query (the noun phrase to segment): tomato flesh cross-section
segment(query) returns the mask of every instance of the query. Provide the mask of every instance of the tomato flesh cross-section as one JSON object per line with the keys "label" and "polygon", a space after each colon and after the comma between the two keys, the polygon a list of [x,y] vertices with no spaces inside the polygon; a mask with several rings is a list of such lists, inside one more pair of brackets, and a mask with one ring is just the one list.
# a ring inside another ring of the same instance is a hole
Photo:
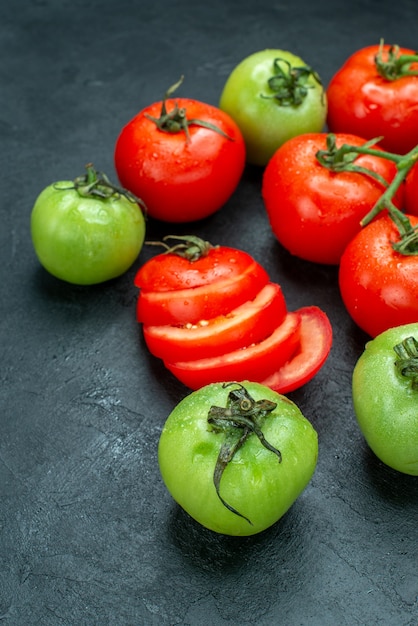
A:
{"label": "tomato flesh cross-section", "polygon": [[215,357],[172,363],[164,361],[166,367],[177,378],[191,389],[197,389],[205,385],[215,382],[237,381],[248,380],[255,382],[261,382],[288,361],[299,345],[299,335],[300,317],[297,312],[290,312],[269,337],[258,343]]}
{"label": "tomato flesh cross-section", "polygon": [[275,283],[268,283],[257,295],[254,299],[246,302],[226,315],[207,320],[202,320],[197,324],[188,324],[181,326],[164,325],[160,326],[143,326],[144,338],[148,348],[152,354],[170,362],[182,361],[213,357],[259,342],[267,338],[284,319],[287,312],[285,300],[281,287]]}
{"label": "tomato flesh cross-section", "polygon": [[300,345],[290,360],[265,379],[261,382],[278,393],[285,394],[299,388],[313,378],[325,362],[329,354],[332,343],[332,327],[326,314],[316,306],[298,308],[300,319]]}

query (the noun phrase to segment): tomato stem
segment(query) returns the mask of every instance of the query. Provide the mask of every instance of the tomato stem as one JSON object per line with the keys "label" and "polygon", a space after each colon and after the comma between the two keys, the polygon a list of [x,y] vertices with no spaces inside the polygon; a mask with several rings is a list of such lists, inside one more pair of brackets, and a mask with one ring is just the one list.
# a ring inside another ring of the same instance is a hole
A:
{"label": "tomato stem", "polygon": [[228,139],[234,142],[234,139],[217,126],[209,122],[198,119],[188,119],[186,110],[183,106],[181,109],[176,101],[171,111],[167,111],[167,101],[182,83],[185,76],[181,76],[179,80],[167,90],[161,104],[160,117],[157,118],[145,113],[145,117],[155,123],[158,129],[162,132],[176,134],[180,132],[184,132],[186,136],[186,144],[191,141],[189,130],[189,126],[200,126],[218,133]]}
{"label": "tomato stem", "polygon": [[[194,262],[208,254],[210,250],[215,247],[207,241],[193,235],[176,236],[172,235],[166,235],[161,242],[146,241],[147,245],[163,246],[165,250],[164,254],[174,254],[190,261],[190,262]],[[172,239],[181,241],[174,246],[170,246],[165,242]]]}
{"label": "tomato stem", "polygon": [[[133,203],[138,205],[146,212],[146,207],[144,202],[129,191],[121,187],[114,185],[103,172],[96,171],[91,162],[86,165],[86,174],[80,176],[74,179],[72,188],[76,190],[81,197],[94,197],[102,199],[106,199],[123,196]],[[61,185],[59,188],[62,189]]]}
{"label": "tomato stem", "polygon": [[[382,211],[387,209],[390,217],[395,224],[399,232],[400,238],[399,242],[392,242],[392,247],[403,255],[418,255],[418,230],[411,225],[409,218],[396,207],[393,201],[395,194],[418,159],[418,145],[406,154],[401,155],[373,148],[381,138],[372,139],[359,146],[344,144],[337,149],[335,134],[329,133],[326,139],[327,148],[316,153],[317,160],[325,167],[331,171],[338,172],[347,171],[356,172],[370,176],[385,186],[385,190],[369,213],[360,222],[362,227],[366,226]],[[362,154],[366,154],[389,160],[395,163],[397,171],[392,181],[388,184],[386,180],[373,171],[355,164],[356,157]]]}
{"label": "tomato stem", "polygon": [[418,391],[418,340],[411,336],[405,339],[400,343],[394,346],[394,350],[398,357],[399,357],[395,364],[401,375],[411,379],[411,386],[414,391]]}
{"label": "tomato stem", "polygon": [[387,52],[387,59],[383,61],[383,53],[384,41],[381,39],[379,50],[375,58],[375,63],[376,69],[380,76],[381,76],[388,81],[393,81],[406,76],[418,76],[418,70],[411,69],[411,65],[414,63],[418,63],[418,53],[412,54],[400,54],[399,46],[395,45],[391,46]]}
{"label": "tomato stem", "polygon": [[225,437],[220,449],[214,472],[213,480],[217,495],[224,506],[233,513],[243,518],[252,525],[251,520],[226,502],[220,493],[220,485],[224,470],[251,434],[255,434],[263,446],[277,456],[280,463],[282,459],[281,452],[266,440],[262,431],[260,422],[276,408],[277,404],[266,399],[255,401],[250,395],[244,386],[238,383],[223,383],[224,388],[235,384],[239,388],[231,390],[227,397],[226,407],[211,406],[208,415],[208,422],[215,433],[224,432]]}
{"label": "tomato stem", "polygon": [[282,106],[300,106],[308,94],[309,89],[314,87],[308,84],[308,79],[312,76],[320,86],[322,84],[319,75],[309,66],[294,67],[285,59],[279,57],[273,60],[273,66],[274,74],[266,81],[273,95],[260,94],[262,98],[275,99]]}
{"label": "tomato stem", "polygon": [[336,143],[336,137],[333,133],[329,133],[326,138],[326,150],[320,150],[316,153],[316,157],[321,165],[334,172],[355,172],[367,175],[373,178],[386,187],[388,183],[381,175],[367,168],[357,165],[355,162],[359,154],[369,154],[382,156],[381,152],[371,148],[381,139],[375,138],[368,141],[362,146],[353,146],[348,144],[344,144],[338,149]]}

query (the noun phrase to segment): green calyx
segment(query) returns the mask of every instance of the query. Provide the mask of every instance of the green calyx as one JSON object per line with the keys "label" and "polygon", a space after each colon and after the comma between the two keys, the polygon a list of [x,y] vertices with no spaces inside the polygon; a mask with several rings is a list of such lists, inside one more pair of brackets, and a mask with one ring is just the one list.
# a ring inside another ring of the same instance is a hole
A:
{"label": "green calyx", "polygon": [[104,199],[115,198],[123,196],[133,203],[137,204],[145,210],[147,210],[143,201],[127,190],[111,183],[107,176],[104,173],[96,171],[92,163],[86,164],[86,174],[80,176],[75,179],[71,188],[76,190],[81,197],[88,198],[88,197]]}
{"label": "green calyx", "polygon": [[380,43],[379,51],[375,57],[375,64],[378,74],[388,81],[394,81],[406,76],[418,76],[418,70],[411,69],[412,64],[418,62],[418,52],[413,55],[405,54],[400,54],[399,46],[395,45],[391,46],[388,51],[386,60],[383,59],[383,47],[384,43],[382,39]]}
{"label": "green calyx", "polygon": [[322,84],[319,75],[308,66],[294,67],[286,60],[281,58],[276,58],[273,63],[274,74],[268,80],[268,85],[273,94],[269,95],[260,94],[262,98],[267,98],[274,99],[282,106],[300,106],[303,102],[312,86],[308,82],[309,78],[312,76],[320,86]]}
{"label": "green calyx", "polygon": [[326,150],[320,150],[316,153],[316,157],[322,166],[333,172],[354,172],[363,174],[373,178],[386,187],[388,186],[387,181],[379,174],[367,168],[357,165],[356,160],[360,154],[376,154],[378,151],[372,148],[381,138],[375,138],[366,142],[361,146],[353,146],[345,144],[337,148],[335,134],[329,133],[326,138]]}
{"label": "green calyx", "polygon": [[401,375],[411,380],[411,386],[414,391],[418,391],[418,342],[412,335],[393,347],[398,358],[395,362],[395,365]]}
{"label": "green calyx", "polygon": [[[164,254],[174,254],[193,262],[207,255],[214,246],[207,241],[193,235],[176,236],[172,235],[166,235],[162,241],[146,241],[147,245],[161,246],[165,248]],[[180,243],[171,246],[166,243],[169,240],[176,240]]]}
{"label": "green calyx", "polygon": [[[316,158],[320,164],[333,172],[356,172],[373,178],[383,185],[385,190],[373,208],[361,221],[361,225],[366,227],[382,210],[387,209],[389,216],[397,227],[399,234],[399,240],[392,243],[393,249],[403,255],[413,256],[418,255],[418,227],[413,227],[408,217],[397,208],[393,201],[397,191],[409,172],[418,160],[418,145],[405,155],[400,155],[373,148],[381,138],[372,139],[359,146],[344,144],[337,148],[335,134],[329,133],[326,139],[326,149],[317,151]],[[356,158],[362,154],[366,154],[389,160],[395,163],[397,172],[390,184],[377,173],[356,163]]]}
{"label": "green calyx", "polygon": [[230,391],[225,407],[211,406],[208,415],[208,422],[215,433],[225,432],[225,438],[219,452],[214,472],[213,480],[218,497],[224,506],[233,513],[241,517],[252,525],[251,520],[238,511],[224,500],[220,493],[220,485],[224,470],[234,457],[237,452],[252,434],[256,435],[263,446],[277,456],[280,463],[282,459],[281,453],[265,439],[261,427],[264,418],[276,408],[277,404],[266,399],[255,401],[242,384],[236,383],[224,383],[224,388],[234,384],[238,387]]}
{"label": "green calyx", "polygon": [[212,123],[198,119],[188,119],[185,107],[180,108],[176,102],[171,111],[167,111],[166,102],[178,88],[182,83],[185,77],[181,76],[179,80],[167,90],[163,99],[159,118],[144,114],[148,119],[155,123],[158,129],[162,132],[173,134],[184,132],[186,136],[186,142],[190,142],[189,126],[200,126],[218,133],[233,142],[233,138],[231,137],[221,129]]}
{"label": "green calyx", "polygon": [[410,221],[402,212],[395,208],[391,213],[391,217],[397,227],[400,236],[398,241],[390,242],[394,250],[405,256],[414,256],[418,255],[418,226],[413,227],[410,222]]}

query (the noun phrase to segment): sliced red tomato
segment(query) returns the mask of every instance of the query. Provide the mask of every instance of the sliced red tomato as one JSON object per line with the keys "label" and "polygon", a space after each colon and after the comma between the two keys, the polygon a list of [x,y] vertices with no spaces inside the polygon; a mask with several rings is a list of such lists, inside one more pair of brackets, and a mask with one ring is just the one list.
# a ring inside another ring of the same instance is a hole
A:
{"label": "sliced red tomato", "polygon": [[[198,237],[188,235],[166,237],[162,243],[168,250],[154,257],[142,266],[135,276],[134,284],[141,289],[137,304],[137,320],[147,325],[177,325],[192,324],[227,314],[247,301],[255,298],[258,293],[269,281],[268,273],[252,256],[241,250],[224,246],[214,246]],[[176,244],[170,247],[165,243],[169,240],[177,240]]]}
{"label": "sliced red tomato", "polygon": [[167,369],[182,382],[191,389],[197,389],[205,385],[216,382],[236,381],[249,380],[255,382],[261,382],[277,368],[284,364],[289,359],[296,349],[299,343],[300,315],[296,312],[289,312],[283,321],[268,338],[256,344],[215,357],[174,363],[164,362]]}
{"label": "sliced red tomato", "polygon": [[196,324],[187,324],[183,326],[144,326],[143,331],[146,344],[151,353],[158,357],[171,362],[199,359],[218,356],[263,340],[270,335],[273,331],[285,318],[287,311],[286,303],[281,287],[275,283],[268,283],[253,300],[248,301],[225,316],[219,316],[213,319],[201,320]]}
{"label": "sliced red tomato", "polygon": [[147,325],[158,325],[195,324],[202,320],[206,320],[229,313],[233,309],[250,300],[254,299],[258,292],[270,281],[265,269],[254,260],[243,272],[213,283],[204,284],[194,288],[155,292],[141,292],[137,302],[137,321]]}
{"label": "sliced red tomato", "polygon": [[332,327],[328,317],[321,309],[315,306],[299,308],[300,328],[299,333],[300,339],[298,349],[286,363],[271,375],[266,378],[262,383],[277,392],[283,394],[290,392],[302,386],[314,377],[325,362],[331,349],[332,341]]}

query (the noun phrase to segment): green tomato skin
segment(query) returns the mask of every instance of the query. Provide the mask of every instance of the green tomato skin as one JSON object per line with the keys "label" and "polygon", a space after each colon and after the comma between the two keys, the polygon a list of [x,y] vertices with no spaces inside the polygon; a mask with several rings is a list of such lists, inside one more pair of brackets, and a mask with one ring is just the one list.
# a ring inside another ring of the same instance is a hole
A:
{"label": "green tomato skin", "polygon": [[281,518],[306,487],[313,475],[316,466],[318,453],[318,440],[316,431],[293,402],[260,384],[244,382],[246,388],[254,400],[267,399],[278,403],[277,408],[263,421],[262,430],[267,440],[282,452],[281,464],[276,455],[264,448],[256,436],[252,434],[225,469],[220,484],[220,493],[228,503],[251,520],[252,524],[227,509],[218,498],[213,481],[213,475],[224,433],[214,433],[207,422],[208,411],[212,405],[225,406],[229,389],[217,383],[206,386],[185,397],[170,414],[161,433],[158,450],[159,467],[164,483],[174,499],[189,515],[206,528],[221,534],[240,536],[252,535],[265,530]]}
{"label": "green tomato skin", "polygon": [[231,116],[239,126],[245,141],[248,162],[255,165],[265,166],[278,148],[289,139],[300,134],[323,131],[327,113],[326,91],[311,75],[307,82],[309,86],[308,94],[299,106],[282,106],[273,98],[265,98],[261,95],[273,95],[267,81],[273,75],[273,63],[276,58],[280,58],[290,63],[292,67],[307,66],[303,60],[289,52],[277,49],[267,49],[248,56],[236,66],[226,81],[220,98],[219,107]]}
{"label": "green tomato skin", "polygon": [[411,381],[400,373],[394,365],[397,355],[392,348],[411,335],[418,339],[418,322],[392,328],[382,333],[367,343],[364,351],[355,365],[352,383],[354,411],[361,431],[370,448],[383,463],[400,472],[414,476],[418,475],[418,393],[411,388]]}
{"label": "green tomato skin", "polygon": [[121,275],[132,265],[142,248],[145,235],[145,221],[140,207],[123,196],[105,199],[89,197],[81,197],[74,188],[72,181],[61,181],[45,188],[37,198],[31,213],[31,233],[33,245],[39,261],[46,270],[58,278],[73,284],[88,285],[100,283]]}

